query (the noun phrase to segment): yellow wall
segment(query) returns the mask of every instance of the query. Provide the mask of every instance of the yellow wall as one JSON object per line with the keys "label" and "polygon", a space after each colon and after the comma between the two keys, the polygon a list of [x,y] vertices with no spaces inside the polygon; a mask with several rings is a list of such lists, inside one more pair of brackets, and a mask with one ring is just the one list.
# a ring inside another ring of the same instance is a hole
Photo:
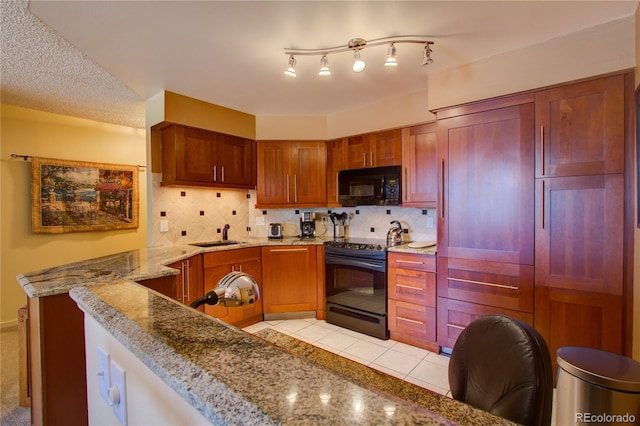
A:
{"label": "yellow wall", "polygon": [[5,326],[15,324],[17,317],[17,309],[26,303],[26,297],[15,278],[17,274],[113,253],[147,246],[147,193],[146,172],[142,171],[139,176],[140,192],[140,227],[136,229],[104,232],[82,232],[59,234],[35,234],[31,232],[30,203],[31,162],[10,158],[11,153],[50,158],[134,165],[146,165],[146,147],[144,130],[96,122],[0,104],[1,121],[0,136],[1,181],[0,202],[0,251],[1,255],[0,282],[0,325]]}

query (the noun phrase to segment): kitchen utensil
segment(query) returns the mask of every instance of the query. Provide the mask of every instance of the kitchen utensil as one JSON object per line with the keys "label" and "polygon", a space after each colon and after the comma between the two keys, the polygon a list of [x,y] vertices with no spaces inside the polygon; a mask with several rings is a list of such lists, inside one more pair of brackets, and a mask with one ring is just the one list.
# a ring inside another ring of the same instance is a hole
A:
{"label": "kitchen utensil", "polygon": [[393,225],[397,226],[390,228],[387,234],[387,246],[393,246],[404,243],[404,232],[401,225],[399,221],[396,220],[389,222]]}
{"label": "kitchen utensil", "polygon": [[269,225],[269,229],[268,238],[271,239],[282,239],[283,237],[283,228],[282,224],[278,223],[272,223]]}

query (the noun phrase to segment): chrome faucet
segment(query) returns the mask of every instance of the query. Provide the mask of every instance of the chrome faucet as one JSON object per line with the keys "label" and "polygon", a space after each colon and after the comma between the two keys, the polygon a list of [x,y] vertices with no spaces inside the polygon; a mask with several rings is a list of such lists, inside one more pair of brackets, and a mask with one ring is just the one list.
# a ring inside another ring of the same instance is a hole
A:
{"label": "chrome faucet", "polygon": [[228,239],[228,231],[230,227],[230,225],[229,224],[225,224],[225,225],[222,232],[223,233],[222,238],[223,241],[227,241]]}

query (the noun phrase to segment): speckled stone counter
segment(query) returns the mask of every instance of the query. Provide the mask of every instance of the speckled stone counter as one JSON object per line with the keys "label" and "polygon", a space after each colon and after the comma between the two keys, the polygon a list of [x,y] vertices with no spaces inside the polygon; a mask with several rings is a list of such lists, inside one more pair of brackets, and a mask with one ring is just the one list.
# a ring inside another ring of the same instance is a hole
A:
{"label": "speckled stone counter", "polygon": [[[225,324],[129,281],[106,283],[72,289],[70,295],[86,315],[90,315],[158,376],[213,424],[366,424],[456,424],[446,418],[403,400],[362,386],[328,369],[301,357],[296,356],[252,335]],[[477,418],[468,424],[483,424],[496,418],[488,415],[479,422]],[[459,409],[470,410],[466,404],[458,404]],[[325,404],[321,400],[321,395],[329,398]]]}
{"label": "speckled stone counter", "polygon": [[186,244],[182,245],[155,247],[132,250],[96,258],[84,260],[46,269],[20,274],[16,278],[29,298],[68,293],[71,288],[90,283],[101,283],[124,279],[136,281],[174,275],[178,274],[179,270],[164,266],[201,253],[216,251],[229,250],[258,246],[275,245],[322,245],[326,239],[317,238],[311,239],[289,238],[273,240],[265,238],[250,238],[237,244],[231,245],[205,248]]}

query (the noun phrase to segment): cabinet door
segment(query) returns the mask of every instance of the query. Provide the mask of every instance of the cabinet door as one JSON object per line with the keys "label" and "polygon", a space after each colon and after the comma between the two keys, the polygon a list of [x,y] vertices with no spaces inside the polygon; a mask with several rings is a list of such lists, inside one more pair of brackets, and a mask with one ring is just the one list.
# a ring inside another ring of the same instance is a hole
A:
{"label": "cabinet door", "polygon": [[400,165],[402,161],[401,129],[395,129],[387,131],[376,132],[369,135],[369,158],[367,166],[370,167],[374,167]]}
{"label": "cabinet door", "polygon": [[241,306],[233,309],[233,313],[234,317],[233,324],[238,327],[244,327],[254,323],[262,321],[263,317],[263,291],[262,280],[261,261],[259,257],[258,259],[244,261],[236,265],[236,270],[245,272],[253,277],[258,284],[260,292],[260,298],[255,303]]}
{"label": "cabinet door", "polygon": [[255,186],[256,170],[254,161],[255,157],[254,150],[255,142],[250,140],[238,137],[226,135],[218,135],[220,151],[216,181],[226,185],[230,185],[242,187],[251,187]]}
{"label": "cabinet door", "polygon": [[[545,339],[551,353],[555,354],[560,347],[569,346],[580,346],[598,349],[623,355],[623,344],[622,297],[603,294],[548,288],[536,288],[535,327]],[[556,357],[552,357],[552,361],[555,371]]]}
{"label": "cabinet door", "polygon": [[[205,294],[215,288],[220,279],[233,270],[233,264],[221,264],[216,266],[210,266],[204,269],[204,290]],[[209,305],[204,305],[204,312],[227,323],[232,324],[235,318],[233,311],[239,308],[228,308],[222,305],[217,305],[213,306]]]}
{"label": "cabinet door", "polygon": [[175,139],[175,180],[180,181],[211,182],[214,181],[214,167],[217,161],[217,154],[216,135],[210,132],[190,128],[174,127],[176,132]]}
{"label": "cabinet door", "polygon": [[536,177],[545,177],[624,173],[624,76],[620,75],[560,87],[538,92],[535,96],[536,107],[537,149]]}
{"label": "cabinet door", "polygon": [[342,168],[342,139],[334,140],[326,142],[327,162],[327,206],[332,207],[342,206],[341,205],[338,200],[338,176],[339,172]]}
{"label": "cabinet door", "polygon": [[536,209],[539,213],[536,218],[536,286],[610,294],[616,296],[623,296],[623,282],[624,182],[623,175],[584,176],[543,179],[537,181]]}
{"label": "cabinet door", "polygon": [[316,205],[322,206],[326,205],[326,148],[324,142],[295,142],[292,150],[290,186],[291,189],[290,202],[297,205],[311,206]]}
{"label": "cabinet door", "polygon": [[534,251],[534,166],[533,103],[445,119],[438,122],[438,155],[440,159],[439,196],[438,256],[457,258],[533,265]]}
{"label": "cabinet door", "polygon": [[202,267],[202,259],[201,255],[197,255],[183,261],[185,268],[186,276],[184,277],[184,281],[186,289],[186,294],[183,300],[184,304],[189,305],[204,294],[203,274]]}
{"label": "cabinet door", "polygon": [[369,152],[368,136],[362,135],[357,135],[345,139],[343,143],[343,169],[355,169],[367,167],[370,161]]}
{"label": "cabinet door", "polygon": [[291,161],[291,142],[270,141],[266,142],[259,140],[257,152],[258,156],[257,163],[257,200],[258,204],[267,205],[272,204],[285,205],[293,201],[290,196],[291,181],[290,183]]}
{"label": "cabinet door", "polygon": [[293,245],[291,246],[283,246],[263,247],[262,250],[263,302],[264,313],[274,313],[312,311],[317,310],[317,289],[316,246],[301,246]]}
{"label": "cabinet door", "polygon": [[429,123],[428,124],[402,129],[402,143],[403,187],[403,205],[409,207],[436,207],[437,199],[437,168],[436,141],[437,123]]}

